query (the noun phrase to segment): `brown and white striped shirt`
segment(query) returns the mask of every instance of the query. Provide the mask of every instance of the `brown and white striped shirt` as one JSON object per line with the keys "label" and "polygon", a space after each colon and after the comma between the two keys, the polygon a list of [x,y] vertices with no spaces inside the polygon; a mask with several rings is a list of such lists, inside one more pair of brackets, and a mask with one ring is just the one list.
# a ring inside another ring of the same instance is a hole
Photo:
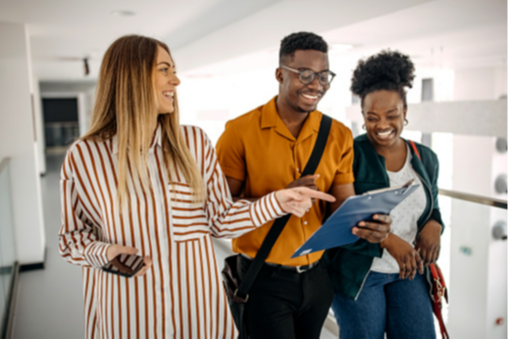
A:
{"label": "brown and white striped shirt", "polygon": [[[204,132],[196,127],[182,126],[187,144],[197,163],[207,186],[207,201],[201,205],[190,201],[190,188],[181,172],[177,171],[178,182],[170,183],[166,173],[161,144],[161,129],[157,130],[149,152],[148,169],[151,188],[147,194],[128,171],[129,213],[120,213],[115,203],[117,186],[117,145],[116,138],[104,142],[78,141],[70,147],[61,171],[62,228],[59,234],[61,255],[69,262],[83,267],[85,315],[85,338],[235,338],[237,334],[227,303],[210,236],[231,238],[240,236],[284,214],[273,192],[252,204],[246,201],[233,202],[225,178],[217,161],[214,148]],[[100,270],[107,263],[106,252],[111,243],[137,248],[141,256],[151,256],[153,267],[142,277],[126,278]]]}

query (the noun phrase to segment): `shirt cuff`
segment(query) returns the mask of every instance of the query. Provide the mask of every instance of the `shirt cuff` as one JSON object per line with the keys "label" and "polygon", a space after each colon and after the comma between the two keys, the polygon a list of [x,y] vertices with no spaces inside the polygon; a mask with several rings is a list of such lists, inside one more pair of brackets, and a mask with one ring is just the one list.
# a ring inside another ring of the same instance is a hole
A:
{"label": "shirt cuff", "polygon": [[441,214],[439,210],[435,208],[435,209],[432,210],[432,213],[430,217],[430,220],[434,220],[438,222],[438,223],[442,225],[442,235],[445,228],[445,226],[441,217]]}
{"label": "shirt cuff", "polygon": [[284,212],[276,197],[276,191],[263,197],[250,205],[250,214],[254,225],[258,227],[267,223],[275,219],[283,216],[288,213]]}
{"label": "shirt cuff", "polygon": [[97,241],[87,246],[84,252],[84,256],[88,263],[92,266],[96,268],[101,268],[105,266],[109,261],[107,257],[107,250],[112,244]]}
{"label": "shirt cuff", "polygon": [[353,183],[355,181],[353,173],[344,173],[342,174],[337,174],[335,175],[333,184],[336,185],[341,185]]}
{"label": "shirt cuff", "polygon": [[225,166],[221,166],[221,168],[225,176],[235,179],[239,180],[244,181],[246,177],[246,173],[243,171],[231,168]]}

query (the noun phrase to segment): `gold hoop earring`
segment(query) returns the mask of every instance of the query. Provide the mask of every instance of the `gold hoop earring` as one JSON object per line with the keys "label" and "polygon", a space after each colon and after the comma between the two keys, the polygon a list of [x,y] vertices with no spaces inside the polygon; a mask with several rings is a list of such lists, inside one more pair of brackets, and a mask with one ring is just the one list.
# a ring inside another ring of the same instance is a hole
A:
{"label": "gold hoop earring", "polygon": [[408,125],[409,121],[405,118],[404,120],[404,124],[405,126]]}
{"label": "gold hoop earring", "polygon": [[364,123],[362,126],[363,131],[364,130],[366,130],[366,126]]}

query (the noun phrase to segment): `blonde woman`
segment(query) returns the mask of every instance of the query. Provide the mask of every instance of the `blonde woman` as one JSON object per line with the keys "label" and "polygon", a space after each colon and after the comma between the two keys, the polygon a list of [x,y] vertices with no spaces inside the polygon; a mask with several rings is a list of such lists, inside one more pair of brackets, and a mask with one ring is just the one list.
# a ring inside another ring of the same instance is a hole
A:
{"label": "blonde woman", "polygon": [[[233,202],[212,145],[203,131],[196,127],[179,125],[179,114],[175,90],[180,82],[175,73],[175,66],[167,46],[157,40],[140,36],[125,36],[114,42],[105,54],[101,68],[91,130],[70,147],[61,171],[62,217],[63,226],[60,232],[60,253],[68,262],[83,266],[86,338],[234,338],[237,334],[229,312],[210,236],[230,238],[237,237],[287,213],[302,216],[311,205],[311,197],[333,201],[331,195],[303,188],[281,190],[265,196],[253,203],[242,201]],[[137,254],[144,257],[145,266],[132,279],[100,270],[120,254]]]}

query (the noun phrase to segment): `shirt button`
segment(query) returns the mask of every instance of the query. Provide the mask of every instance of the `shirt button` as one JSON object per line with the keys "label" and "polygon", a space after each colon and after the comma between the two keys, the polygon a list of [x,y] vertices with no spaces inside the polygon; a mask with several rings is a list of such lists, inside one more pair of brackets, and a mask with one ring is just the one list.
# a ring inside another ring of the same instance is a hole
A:
{"label": "shirt button", "polygon": [[309,223],[306,221],[304,221],[303,224],[306,225]]}

